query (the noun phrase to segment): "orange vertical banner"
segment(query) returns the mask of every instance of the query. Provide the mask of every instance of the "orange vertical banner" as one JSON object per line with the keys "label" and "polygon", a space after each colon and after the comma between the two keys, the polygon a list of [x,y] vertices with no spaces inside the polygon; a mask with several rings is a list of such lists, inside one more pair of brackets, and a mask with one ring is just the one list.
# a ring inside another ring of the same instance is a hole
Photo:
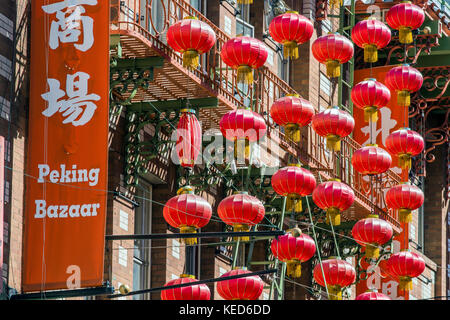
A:
{"label": "orange vertical banner", "polygon": [[[364,110],[354,107],[353,114],[356,124],[353,137],[357,142],[364,146],[370,143],[370,132],[372,135],[373,143],[386,150],[385,141],[388,135],[394,131],[402,127],[408,127],[408,108],[397,106],[396,92],[391,91],[391,99],[387,106],[382,108],[378,112],[378,121],[371,126],[364,120]],[[400,295],[397,289],[398,284],[397,280],[386,274],[384,267],[386,260],[382,260],[377,267],[371,267],[366,263],[362,264],[364,268],[374,269],[374,272],[370,272],[366,280],[361,280],[357,285],[357,295],[365,292],[370,288],[376,289],[381,292],[387,295],[394,300],[399,300],[408,299],[409,295],[406,293]],[[368,78],[373,78],[384,84],[386,74],[393,66],[385,66],[369,69],[365,69],[354,71],[354,83],[356,84]],[[398,252],[402,249],[408,248],[408,224],[402,224],[402,232],[393,238],[393,249],[394,253]],[[402,171],[397,165],[397,157],[392,156],[392,162],[391,169],[398,174],[402,176]],[[384,190],[383,198],[387,190]]]}
{"label": "orange vertical banner", "polygon": [[107,186],[109,91],[109,2],[97,0],[32,0],[31,47],[29,134],[28,138],[24,248],[22,280],[22,288],[24,292],[99,286],[103,284],[103,273]]}

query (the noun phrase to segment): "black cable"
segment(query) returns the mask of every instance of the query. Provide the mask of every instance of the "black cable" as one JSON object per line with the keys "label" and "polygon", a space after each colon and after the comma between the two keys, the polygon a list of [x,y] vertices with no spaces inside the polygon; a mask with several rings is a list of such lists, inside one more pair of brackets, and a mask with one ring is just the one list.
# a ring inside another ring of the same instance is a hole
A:
{"label": "black cable", "polygon": [[200,280],[195,282],[192,282],[181,284],[166,286],[140,290],[130,292],[126,294],[116,294],[107,296],[107,298],[115,298],[128,296],[141,294],[160,291],[165,290],[173,289],[190,286],[203,284],[216,282],[235,279],[253,276],[263,275],[264,274],[275,273],[278,269],[271,269],[267,270],[247,273],[238,275],[222,277],[204,280]]}

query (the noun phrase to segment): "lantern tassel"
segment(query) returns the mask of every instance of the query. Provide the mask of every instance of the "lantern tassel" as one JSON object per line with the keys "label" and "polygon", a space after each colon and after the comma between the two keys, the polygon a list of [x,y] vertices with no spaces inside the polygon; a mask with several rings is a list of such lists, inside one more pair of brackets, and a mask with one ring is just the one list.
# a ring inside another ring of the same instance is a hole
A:
{"label": "lantern tassel", "polygon": [[379,256],[379,251],[380,253],[379,247],[375,244],[368,244],[365,248],[365,255],[367,259],[377,259]]}
{"label": "lantern tassel", "polygon": [[237,0],[238,5],[239,4],[243,4],[247,5],[249,4],[253,4],[253,0]]}
{"label": "lantern tassel", "polygon": [[288,261],[287,262],[287,267],[286,271],[287,275],[293,278],[300,278],[301,274],[301,265],[300,261],[296,260],[290,260]]}
{"label": "lantern tassel", "polygon": [[199,65],[199,55],[197,51],[195,50],[188,50],[183,53],[183,66],[187,68],[196,69]]}
{"label": "lantern tassel", "polygon": [[239,66],[237,70],[237,79],[238,83],[252,84],[253,82],[253,69],[250,67],[246,65],[242,65],[244,66]]}
{"label": "lantern tassel", "polygon": [[301,141],[301,134],[300,127],[296,124],[288,124],[284,127],[285,129],[285,135],[290,139],[297,143]]}
{"label": "lantern tassel", "polygon": [[326,222],[329,224],[333,224],[331,225],[336,226],[340,225],[340,211],[339,209],[334,207],[331,207],[326,210]]}
{"label": "lantern tassel", "polygon": [[342,300],[342,296],[341,287],[337,285],[327,285],[329,299],[332,300]]}
{"label": "lantern tassel", "polygon": [[410,167],[411,169],[411,155],[407,154],[400,154],[398,158],[398,164],[400,168],[409,170]]}
{"label": "lantern tassel", "polygon": [[364,62],[373,63],[378,61],[378,49],[376,45],[370,44],[364,46]]}
{"label": "lantern tassel", "polygon": [[397,102],[399,106],[403,106],[406,107],[410,106],[410,95],[409,91],[405,90],[400,90],[402,91],[398,91],[397,96]]}
{"label": "lantern tassel", "polygon": [[400,43],[404,44],[408,44],[413,42],[412,32],[411,28],[407,27],[400,27],[399,30],[399,39]]}
{"label": "lantern tassel", "polygon": [[364,108],[364,118],[366,122],[377,122],[378,118],[378,111],[377,107],[371,106],[372,107],[368,107]]}
{"label": "lantern tassel", "polygon": [[411,209],[403,208],[401,209],[399,209],[399,216],[400,222],[405,223],[410,223],[412,220],[412,211]]}
{"label": "lantern tassel", "polygon": [[303,211],[301,198],[296,194],[290,194],[287,196],[286,203],[286,211],[290,211],[294,210],[294,212],[299,213]]}
{"label": "lantern tassel", "polygon": [[[197,233],[195,227],[189,226],[181,226],[180,229],[180,233],[184,234],[185,233]],[[186,245],[193,245],[197,244],[197,238],[185,238],[184,241]]]}
{"label": "lantern tassel", "polygon": [[[250,230],[250,228],[248,225],[242,224],[235,224],[233,227],[233,231],[236,232],[246,232]],[[249,235],[244,237],[234,237],[233,240],[236,241],[248,242],[250,239]]]}
{"label": "lantern tassel", "polygon": [[330,0],[330,2],[331,8],[338,7],[343,4],[343,0]]}
{"label": "lantern tassel", "polygon": [[340,141],[340,137],[336,135],[328,135],[326,138],[326,143],[327,149],[336,151],[340,151],[341,144]]}
{"label": "lantern tassel", "polygon": [[340,75],[340,64],[338,60],[330,60],[326,62],[326,69],[327,76],[332,78],[339,77]]}
{"label": "lantern tassel", "polygon": [[[250,144],[249,140],[245,138],[246,139],[239,139],[235,140],[234,145],[234,155],[236,160],[243,160],[246,162],[249,160],[250,156]],[[242,159],[242,154],[244,157],[244,159]],[[241,153],[243,152],[244,154]]]}
{"label": "lantern tassel", "polygon": [[293,59],[298,59],[299,57],[299,51],[297,42],[293,41],[286,41],[285,43],[284,41],[284,46],[283,51],[285,60],[286,59],[290,58]]}
{"label": "lantern tassel", "polygon": [[404,276],[406,277],[399,277],[399,289],[402,291],[408,291],[412,290],[413,286],[412,285],[412,281],[410,277]]}

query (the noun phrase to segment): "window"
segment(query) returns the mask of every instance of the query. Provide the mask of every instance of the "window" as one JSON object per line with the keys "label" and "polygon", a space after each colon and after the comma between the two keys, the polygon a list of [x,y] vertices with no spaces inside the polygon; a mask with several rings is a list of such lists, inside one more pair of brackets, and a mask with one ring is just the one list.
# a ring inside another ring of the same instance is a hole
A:
{"label": "window", "polygon": [[4,203],[7,204],[10,202],[10,182],[8,180],[4,180]]}
{"label": "window", "polygon": [[268,48],[268,52],[267,63],[272,66],[273,66],[274,62],[274,51],[272,49]]}
{"label": "window", "polygon": [[320,90],[321,90],[326,94],[329,96],[331,95],[331,83],[327,76],[325,74],[321,73],[320,74]]}
{"label": "window", "polygon": [[11,81],[12,73],[12,61],[2,55],[0,55],[0,75],[7,79],[9,81]]}
{"label": "window", "polygon": [[196,8],[196,10],[201,12],[201,0],[190,0],[190,4],[195,10]]}
{"label": "window", "polygon": [[238,18],[236,18],[236,36],[243,36],[254,37],[254,27],[248,23]]}
{"label": "window", "polygon": [[13,27],[14,29],[13,21],[1,13],[0,14],[0,34],[4,35],[6,37],[11,40],[13,40]]}
{"label": "window", "polygon": [[330,20],[322,20],[322,25],[321,23],[322,27],[321,25],[322,29],[322,32],[324,35],[327,34],[327,33],[332,31],[332,25]]}
{"label": "window", "polygon": [[224,19],[224,32],[228,34],[229,35],[233,34],[232,33],[232,24],[231,19],[227,16],[225,14]]}
{"label": "window", "polygon": [[[4,119],[9,121],[10,119],[10,114],[11,110],[10,101],[0,96],[0,117]],[[1,70],[0,72],[1,74]]]}
{"label": "window", "polygon": [[[150,287],[150,274],[149,270],[151,251],[151,240],[135,240],[134,243],[133,270],[133,290],[141,290]],[[150,200],[152,196],[151,191],[152,191],[151,186],[141,180],[136,193],[138,202],[141,204],[135,208],[135,226],[134,230],[135,234],[147,234],[151,232],[151,218],[152,214],[151,207],[151,202]],[[149,299],[151,296],[143,294],[144,295],[136,295],[132,298],[136,300],[143,299]]]}
{"label": "window", "polygon": [[415,241],[416,239],[416,235],[415,237],[416,231],[416,229],[414,224],[410,224],[409,235],[410,240]]}
{"label": "window", "polygon": [[155,29],[159,32],[163,31],[164,27],[164,20],[166,16],[167,13],[164,12],[165,8],[168,8],[168,5],[167,0],[163,0],[165,1],[153,1],[152,3],[151,12],[154,28],[153,27],[151,22],[149,20],[148,25],[151,26],[150,31],[153,34],[157,33],[153,29]]}

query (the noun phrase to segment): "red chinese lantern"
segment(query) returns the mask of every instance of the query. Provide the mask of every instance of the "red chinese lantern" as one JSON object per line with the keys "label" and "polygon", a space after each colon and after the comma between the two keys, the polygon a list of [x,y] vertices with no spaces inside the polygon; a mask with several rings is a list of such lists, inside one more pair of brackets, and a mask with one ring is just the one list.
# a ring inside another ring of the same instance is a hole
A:
{"label": "red chinese lantern", "polygon": [[405,250],[398,253],[392,254],[390,258],[388,259],[387,264],[389,270],[389,274],[399,278],[399,289],[403,291],[407,291],[412,290],[412,278],[417,277],[422,274],[425,269],[425,262],[423,258],[418,254],[411,252]]}
{"label": "red chinese lantern", "polygon": [[357,296],[355,300],[391,300],[391,298],[386,295],[382,293],[372,291],[368,291]]}
{"label": "red chinese lantern", "polygon": [[308,125],[311,121],[314,114],[314,108],[310,102],[301,98],[297,95],[289,95],[276,100],[270,108],[270,114],[274,122],[284,127],[286,136],[295,142],[300,142],[301,138],[301,133],[300,128]]}
{"label": "red chinese lantern", "polygon": [[360,82],[353,87],[351,93],[351,99],[355,106],[359,108],[364,110],[364,115],[365,121],[370,122],[368,121],[376,122],[378,119],[378,110],[388,104],[391,97],[390,91],[385,85],[373,78],[368,78],[361,82]]}
{"label": "red chinese lantern", "polygon": [[184,109],[180,111],[181,113],[180,119],[178,123],[177,130],[177,136],[176,151],[180,161],[180,165],[184,167],[191,168],[193,167],[197,158],[201,151],[202,143],[202,131],[201,126],[198,120],[195,115],[195,110],[191,109]]}
{"label": "red chinese lantern", "polygon": [[[257,300],[260,296],[262,294],[264,283],[260,277],[256,275],[252,275],[254,276],[249,276],[235,279],[219,281],[217,283],[217,291],[222,298],[226,300]],[[244,268],[235,269],[223,274],[221,277],[233,276],[252,273]]]}
{"label": "red chinese lantern", "polygon": [[295,212],[302,212],[302,206],[301,197],[311,194],[316,186],[316,181],[314,175],[309,171],[303,168],[298,164],[289,164],[288,166],[280,169],[272,176],[271,183],[274,190],[279,195],[287,197],[286,206],[286,210],[295,210]]}
{"label": "red chinese lantern", "polygon": [[[191,187],[190,186],[186,186],[177,191],[178,195],[168,200],[163,209],[163,216],[166,222],[173,227],[180,229],[180,233],[196,233],[196,228],[202,228],[208,223],[212,215],[212,209],[210,204],[206,200],[199,196],[195,195]],[[186,244],[191,245],[197,243],[197,238],[186,238],[185,240]]]}
{"label": "red chinese lantern", "polygon": [[342,288],[349,286],[355,282],[356,276],[356,272],[352,265],[346,261],[334,258],[329,259],[324,261],[320,264],[318,264],[314,267],[313,274],[314,279],[320,286],[327,287],[330,300],[342,300]]}
{"label": "red chinese lantern", "polygon": [[416,186],[412,185],[407,182],[404,182],[400,184],[389,189],[386,193],[386,203],[388,207],[399,211],[399,215],[400,221],[406,223],[411,222],[412,218],[412,210],[416,210],[422,206],[424,201],[424,195],[421,189]]}
{"label": "red chinese lantern", "polygon": [[359,47],[364,49],[364,61],[373,63],[378,61],[378,49],[386,47],[389,43],[391,39],[391,32],[389,28],[383,22],[376,20],[372,18],[368,18],[370,19],[360,21],[352,28],[351,37],[354,43]]}
{"label": "red chinese lantern", "polygon": [[183,66],[190,68],[196,68],[199,64],[199,55],[209,51],[214,45],[216,41],[216,36],[212,28],[206,23],[199,20],[195,17],[189,16],[181,20],[170,26],[167,32],[167,44],[176,51],[183,54]]}
{"label": "red chinese lantern", "polygon": [[297,60],[299,56],[298,51],[298,45],[302,44],[310,40],[314,30],[313,24],[310,20],[294,11],[288,11],[285,13],[277,16],[273,18],[269,26],[269,32],[275,42],[283,44],[284,56],[286,59],[289,57]]}
{"label": "red chinese lantern", "polygon": [[389,169],[392,162],[392,158],[388,152],[374,144],[370,144],[357,150],[353,153],[352,160],[352,165],[355,170],[363,175],[375,175],[380,174],[385,172]]}
{"label": "red chinese lantern", "polygon": [[316,114],[313,116],[311,125],[314,130],[319,136],[326,137],[326,141],[327,149],[336,151],[340,151],[340,144],[341,138],[349,135],[353,131],[355,124],[354,118],[347,112],[343,110],[340,110],[336,105]]}
{"label": "red chinese lantern", "polygon": [[267,59],[268,55],[267,47],[264,43],[257,39],[245,36],[238,37],[229,40],[222,46],[221,53],[221,57],[224,63],[230,67],[237,70],[237,81],[240,83],[245,83],[249,84],[253,83],[253,69],[257,69],[264,65]]}
{"label": "red chinese lantern", "polygon": [[352,235],[356,242],[361,246],[365,247],[365,255],[368,259],[379,258],[379,246],[380,246],[386,243],[392,238],[393,234],[393,230],[389,223],[384,220],[378,218],[378,215],[369,215],[369,217],[365,219],[360,220],[353,226],[352,231]]}
{"label": "red chinese lantern", "polygon": [[336,225],[340,225],[340,213],[349,208],[353,204],[355,196],[353,190],[349,186],[337,179],[329,181],[325,182],[318,185],[313,192],[312,197],[313,201],[317,206],[326,211],[327,217],[327,222]]}
{"label": "red chinese lantern", "polygon": [[423,23],[425,19],[425,15],[423,10],[418,6],[413,4],[409,1],[402,1],[402,3],[395,5],[389,9],[386,15],[386,21],[390,27],[399,31],[399,39],[400,43],[404,44],[408,44],[413,42],[412,31],[419,28]]}
{"label": "red chinese lantern", "polygon": [[389,89],[397,92],[397,102],[399,106],[409,107],[410,103],[410,94],[419,90],[423,83],[423,77],[421,73],[415,68],[411,67],[407,63],[393,68],[388,71],[385,77],[385,84]]}
{"label": "red chinese lantern", "polygon": [[326,64],[327,70],[327,76],[332,77],[340,77],[340,65],[349,61],[353,56],[354,52],[353,43],[347,38],[337,33],[331,33],[320,37],[315,40],[312,45],[312,53],[314,57],[319,63]]}
{"label": "red chinese lantern", "polygon": [[298,279],[301,275],[301,263],[307,261],[312,258],[316,250],[316,247],[313,239],[309,236],[301,232],[301,230],[297,228],[287,231],[287,233],[274,239],[271,244],[271,250],[275,257],[279,260],[287,263],[287,275]]}
{"label": "red chinese lantern", "polygon": [[422,136],[418,133],[407,128],[401,128],[393,132],[387,137],[385,142],[386,148],[391,154],[398,156],[398,164],[400,168],[405,169],[409,169],[411,166],[411,157],[416,156],[422,152],[424,148],[424,141]]}
{"label": "red chinese lantern", "polygon": [[188,286],[170,289],[162,290],[161,293],[161,300],[210,300],[210,290],[206,284],[194,284],[199,281],[193,277],[195,276],[182,274],[179,279],[175,279],[170,281],[165,284],[165,286],[169,286],[182,284],[189,283],[194,283],[190,286]]}
{"label": "red chinese lantern", "polygon": [[235,156],[236,156],[239,145],[244,144],[245,146],[245,157],[248,158],[250,151],[250,142],[255,142],[257,141],[266,134],[267,127],[264,118],[259,114],[249,109],[240,108],[229,112],[223,116],[220,122],[220,129],[224,137],[228,140],[235,142]]}
{"label": "red chinese lantern", "polygon": [[[228,225],[232,225],[235,232],[245,231],[249,231],[250,227],[260,223],[264,217],[265,213],[265,209],[260,200],[255,197],[248,195],[247,192],[239,192],[239,193],[228,196],[219,203],[217,210],[219,217]],[[240,240],[244,241],[248,241],[250,237],[240,237]]]}

